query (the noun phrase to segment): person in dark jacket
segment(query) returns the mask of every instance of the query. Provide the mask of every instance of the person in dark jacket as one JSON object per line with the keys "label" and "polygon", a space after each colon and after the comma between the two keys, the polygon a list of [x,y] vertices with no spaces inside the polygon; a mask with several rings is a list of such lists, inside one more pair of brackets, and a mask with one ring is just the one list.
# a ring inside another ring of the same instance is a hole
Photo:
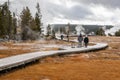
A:
{"label": "person in dark jacket", "polygon": [[83,37],[81,33],[78,37],[78,41],[79,43],[78,47],[82,47],[82,45]]}
{"label": "person in dark jacket", "polygon": [[62,33],[61,38],[62,41],[64,37]]}
{"label": "person in dark jacket", "polygon": [[89,41],[89,39],[87,35],[86,35],[84,39],[85,48],[86,46],[87,48]]}
{"label": "person in dark jacket", "polygon": [[67,37],[67,41],[69,42],[69,35],[65,36]]}

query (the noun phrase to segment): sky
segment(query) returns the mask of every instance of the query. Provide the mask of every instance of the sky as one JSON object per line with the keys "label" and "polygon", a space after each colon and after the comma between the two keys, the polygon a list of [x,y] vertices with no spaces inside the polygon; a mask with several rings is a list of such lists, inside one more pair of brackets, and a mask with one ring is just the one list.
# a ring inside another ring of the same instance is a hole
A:
{"label": "sky", "polygon": [[[106,25],[120,25],[120,0],[10,0],[10,7],[11,11],[15,12],[19,15],[23,8],[23,7],[28,6],[30,9],[32,14],[34,15],[36,10],[36,3],[39,2],[40,4],[42,16],[42,20],[44,24],[65,24],[69,23],[74,24],[90,24],[101,25],[99,24]],[[7,0],[0,0],[0,4],[1,4]]]}

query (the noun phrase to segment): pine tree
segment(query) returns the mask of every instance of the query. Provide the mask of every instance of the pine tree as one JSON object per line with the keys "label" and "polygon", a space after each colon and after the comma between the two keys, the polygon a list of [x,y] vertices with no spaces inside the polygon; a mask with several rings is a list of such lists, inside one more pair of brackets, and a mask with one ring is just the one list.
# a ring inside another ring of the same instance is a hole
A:
{"label": "pine tree", "polygon": [[8,13],[8,29],[7,33],[8,33],[10,39],[12,39],[13,38],[12,33],[13,28],[12,25],[12,16],[10,10]]}
{"label": "pine tree", "polygon": [[50,24],[48,24],[47,29],[47,37],[50,36],[51,32],[51,29]]}
{"label": "pine tree", "polygon": [[65,29],[66,35],[68,35],[69,37],[70,29],[70,23],[68,23]]}
{"label": "pine tree", "polygon": [[12,26],[13,30],[12,28],[12,33],[15,35],[17,32],[17,21],[15,13],[13,13],[13,15]]}
{"label": "pine tree", "polygon": [[52,31],[52,38],[55,39],[56,38],[55,34],[55,30],[53,28]]}
{"label": "pine tree", "polygon": [[25,26],[29,26],[30,28],[30,22],[32,18],[30,11],[28,7],[27,7],[25,8],[24,8],[22,12],[20,18],[21,16],[21,25],[23,29]]}
{"label": "pine tree", "polygon": [[41,23],[42,25],[41,20],[42,16],[41,13],[40,6],[38,2],[36,7],[37,11],[35,15],[35,19],[36,25],[37,26],[36,31],[39,31],[41,34]]}
{"label": "pine tree", "polygon": [[34,31],[38,30],[37,29],[36,23],[34,18],[32,18],[30,24],[30,28]]}
{"label": "pine tree", "polygon": [[100,28],[96,31],[96,35],[103,36],[105,36],[105,31],[101,28]]}
{"label": "pine tree", "polygon": [[2,21],[3,31],[3,35],[8,35],[8,22],[9,24],[8,19],[8,7],[6,2],[2,8]]}
{"label": "pine tree", "polygon": [[21,16],[21,22],[22,36],[22,40],[28,40],[26,39],[30,37],[27,37],[31,35],[26,34],[30,31],[28,30],[32,28],[31,27],[30,24],[31,26],[30,22],[32,21],[32,17],[30,11],[28,7],[24,8],[22,12],[20,18]]}
{"label": "pine tree", "polygon": [[12,16],[10,11],[8,7],[8,4],[7,3],[3,3],[5,4],[1,7],[3,8],[0,8],[0,36],[4,36],[3,37],[6,35],[10,35],[8,36],[11,37],[11,32],[12,28],[11,30],[12,24]]}
{"label": "pine tree", "polygon": [[115,31],[115,36],[120,36],[120,30],[116,32]]}
{"label": "pine tree", "polygon": [[2,9],[0,7],[0,36],[1,38],[4,34],[3,30],[4,32],[4,30],[2,18]]}
{"label": "pine tree", "polygon": [[63,29],[64,28],[60,27],[60,33],[63,33]]}

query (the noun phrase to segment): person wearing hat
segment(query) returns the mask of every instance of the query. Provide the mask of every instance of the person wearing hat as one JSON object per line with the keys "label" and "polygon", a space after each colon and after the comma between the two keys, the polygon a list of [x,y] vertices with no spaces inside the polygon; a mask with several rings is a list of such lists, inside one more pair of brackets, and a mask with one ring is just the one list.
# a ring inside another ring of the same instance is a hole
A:
{"label": "person wearing hat", "polygon": [[82,47],[82,45],[83,37],[81,33],[78,37],[78,43],[79,41],[78,47]]}

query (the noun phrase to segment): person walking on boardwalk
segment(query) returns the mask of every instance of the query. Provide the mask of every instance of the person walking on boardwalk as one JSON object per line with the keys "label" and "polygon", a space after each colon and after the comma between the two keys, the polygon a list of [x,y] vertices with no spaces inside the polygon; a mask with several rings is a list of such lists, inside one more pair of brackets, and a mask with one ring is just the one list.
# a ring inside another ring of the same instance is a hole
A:
{"label": "person walking on boardwalk", "polygon": [[67,41],[69,42],[69,35],[65,36],[67,37]]}
{"label": "person walking on boardwalk", "polygon": [[84,39],[85,48],[86,46],[87,48],[89,41],[89,39],[87,35],[86,35]]}
{"label": "person walking on boardwalk", "polygon": [[61,35],[61,39],[62,41],[64,37],[62,33]]}
{"label": "person walking on boardwalk", "polygon": [[78,43],[79,41],[78,47],[82,47],[82,45],[83,37],[81,33],[78,37]]}

